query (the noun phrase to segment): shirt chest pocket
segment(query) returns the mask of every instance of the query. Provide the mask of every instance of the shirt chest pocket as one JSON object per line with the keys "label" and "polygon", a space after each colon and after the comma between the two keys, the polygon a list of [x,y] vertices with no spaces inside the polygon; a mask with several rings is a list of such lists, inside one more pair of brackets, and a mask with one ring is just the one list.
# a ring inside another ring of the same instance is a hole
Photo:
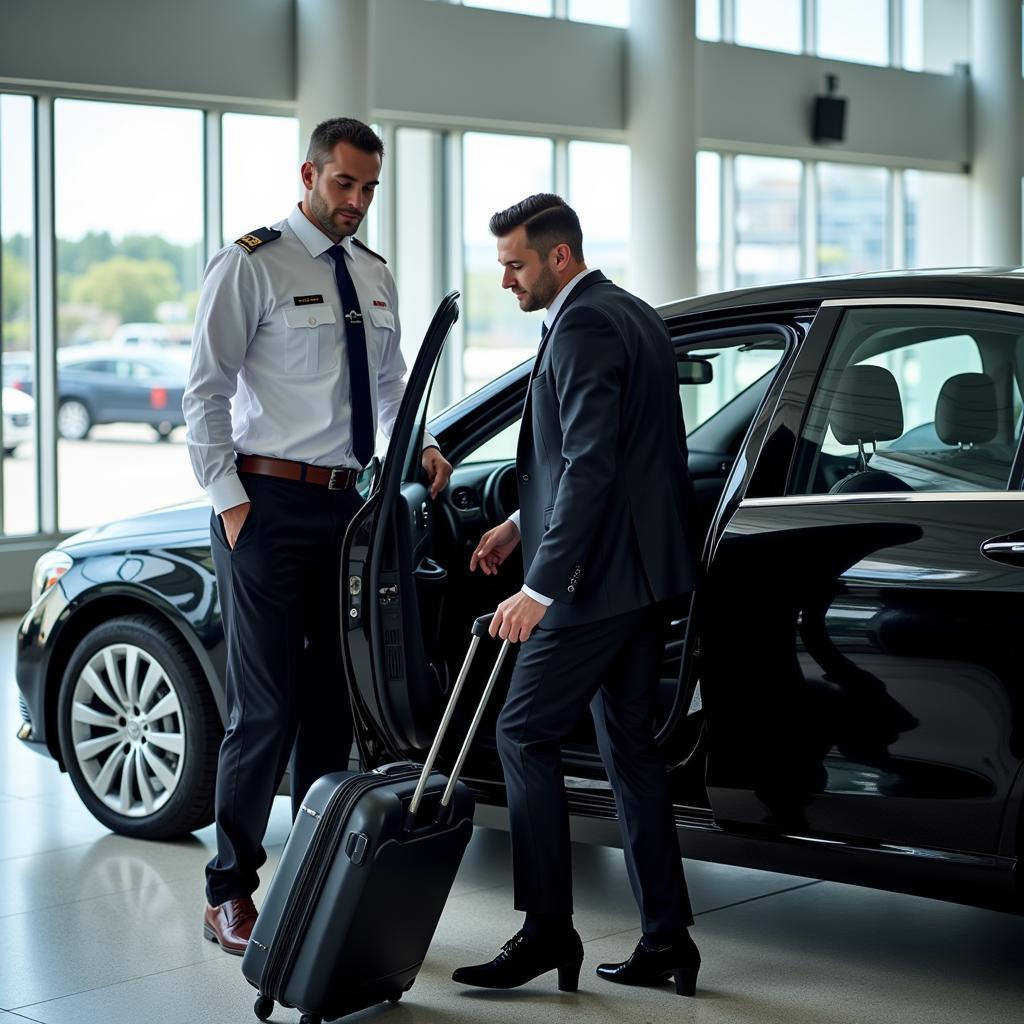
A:
{"label": "shirt chest pocket", "polygon": [[292,377],[311,376],[329,371],[337,367],[339,360],[339,347],[341,343],[334,309],[327,303],[283,307],[285,326],[281,369],[283,374]]}
{"label": "shirt chest pocket", "polygon": [[383,359],[384,353],[394,337],[395,326],[395,317],[391,310],[378,307],[371,306],[366,309],[365,321],[368,356],[371,366],[375,369],[379,369]]}

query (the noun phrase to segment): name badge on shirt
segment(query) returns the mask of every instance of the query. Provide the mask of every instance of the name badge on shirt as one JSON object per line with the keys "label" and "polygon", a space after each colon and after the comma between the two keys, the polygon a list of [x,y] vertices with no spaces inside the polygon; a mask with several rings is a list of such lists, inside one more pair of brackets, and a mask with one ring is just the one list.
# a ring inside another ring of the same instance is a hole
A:
{"label": "name badge on shirt", "polygon": [[296,306],[299,306],[315,304],[322,304],[324,301],[323,296],[319,294],[312,295],[298,296],[293,297],[293,301]]}

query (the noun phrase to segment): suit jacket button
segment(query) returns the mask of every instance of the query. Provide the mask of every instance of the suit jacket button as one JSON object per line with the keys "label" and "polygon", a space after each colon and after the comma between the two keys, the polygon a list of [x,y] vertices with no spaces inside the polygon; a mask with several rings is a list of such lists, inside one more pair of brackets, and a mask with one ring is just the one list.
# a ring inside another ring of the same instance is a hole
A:
{"label": "suit jacket button", "polygon": [[529,480],[529,475],[524,473],[521,478],[523,482],[528,482]]}
{"label": "suit jacket button", "polygon": [[569,585],[567,589],[569,593],[574,593],[575,589],[575,586],[571,585]]}

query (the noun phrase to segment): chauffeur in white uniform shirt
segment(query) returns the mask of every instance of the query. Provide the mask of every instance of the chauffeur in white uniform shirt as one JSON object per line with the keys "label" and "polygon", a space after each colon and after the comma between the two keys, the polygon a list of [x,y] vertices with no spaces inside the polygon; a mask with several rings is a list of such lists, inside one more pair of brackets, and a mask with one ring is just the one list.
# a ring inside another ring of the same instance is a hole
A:
{"label": "chauffeur in white uniform shirt", "polygon": [[[258,256],[233,243],[218,252],[209,262],[195,324],[192,366],[183,404],[192,466],[217,514],[249,500],[235,468],[235,453],[257,454],[324,466],[361,468],[352,453],[350,383],[343,314],[329,250],[333,244],[296,206],[284,221],[272,225],[282,236],[261,246]],[[374,422],[389,437],[404,393],[405,363],[401,352],[396,283],[384,262],[348,236],[340,241],[360,301],[365,331]],[[434,439],[426,434],[423,448],[437,445]]]}

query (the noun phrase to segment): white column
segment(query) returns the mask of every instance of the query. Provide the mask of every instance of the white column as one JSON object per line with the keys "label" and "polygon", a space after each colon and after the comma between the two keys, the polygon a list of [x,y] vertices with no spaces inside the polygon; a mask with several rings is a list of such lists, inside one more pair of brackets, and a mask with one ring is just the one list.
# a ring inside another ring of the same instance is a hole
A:
{"label": "white column", "polygon": [[1021,261],[1022,226],[1021,181],[1024,164],[1021,145],[1021,65],[1021,4],[1010,0],[975,0],[971,5],[971,65],[974,131],[971,188],[971,262],[977,265],[1018,265]]}
{"label": "white column", "polygon": [[296,96],[303,152],[313,129],[320,121],[337,116],[351,116],[368,123],[370,117],[369,74],[370,25],[369,0],[296,0]]}
{"label": "white column", "polygon": [[631,233],[629,249],[628,277],[631,289],[647,301],[658,304],[695,294],[697,286],[696,249],[696,142],[698,135],[695,0],[632,0],[630,26],[628,33],[627,124],[631,155]]}

